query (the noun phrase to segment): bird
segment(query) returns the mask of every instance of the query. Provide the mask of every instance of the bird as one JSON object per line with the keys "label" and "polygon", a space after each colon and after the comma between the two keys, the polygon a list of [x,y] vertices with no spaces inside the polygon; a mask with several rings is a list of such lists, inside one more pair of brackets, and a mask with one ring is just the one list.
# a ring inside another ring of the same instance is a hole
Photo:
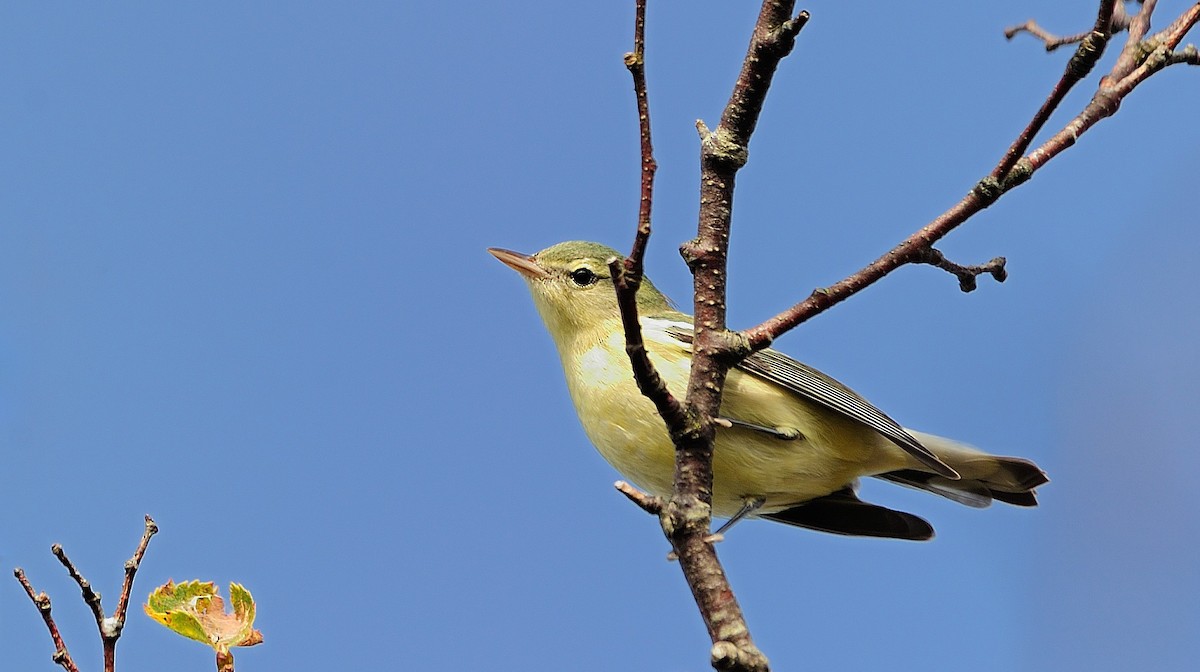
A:
{"label": "bird", "polygon": [[[728,372],[718,418],[713,458],[712,515],[730,520],[717,534],[743,518],[760,518],[827,533],[920,541],[933,538],[935,529],[920,516],[863,501],[857,494],[860,478],[872,477],[933,493],[970,507],[985,508],[994,500],[1022,507],[1037,506],[1035,489],[1050,480],[1034,462],[1018,457],[995,456],[946,438],[904,428],[857,393],[823,373],[771,348],[749,354]],[[574,406],[585,433],[602,457],[627,479],[653,496],[671,496],[676,450],[653,403],[638,390],[630,364],[609,261],[624,256],[601,243],[568,240],[531,255],[492,247],[487,251],[524,277],[539,313],[556,346]],[[675,394],[687,388],[694,323],[644,277],[636,298],[643,338],[650,362]]]}

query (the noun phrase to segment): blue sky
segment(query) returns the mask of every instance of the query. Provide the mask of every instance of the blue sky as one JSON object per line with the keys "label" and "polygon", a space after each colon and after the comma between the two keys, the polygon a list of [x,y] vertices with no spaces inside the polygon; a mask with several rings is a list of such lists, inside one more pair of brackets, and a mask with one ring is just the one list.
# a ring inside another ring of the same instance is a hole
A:
{"label": "blue sky", "polygon": [[[139,600],[169,578],[243,582],[256,596],[265,645],[237,653],[239,669],[356,669],[395,664],[446,669],[704,669],[708,640],[655,523],[610,489],[616,475],[587,443],[572,412],[553,348],[519,279],[484,252],[489,245],[532,251],[569,238],[629,247],[637,203],[636,117],[622,55],[631,45],[632,3],[206,3],[0,9],[2,222],[0,239],[0,566],[23,566],[38,589],[48,590],[76,660],[91,670],[100,664],[94,623],[47,547],[60,541],[112,606],[145,512],[161,524],[134,589]],[[904,424],[1037,461],[1052,476],[1037,510],[973,509],[880,483],[865,484],[865,497],[928,517],[939,533],[929,544],[838,538],[756,521],[739,526],[720,550],[758,642],[779,669],[1186,670],[1200,656],[1195,433],[1200,315],[1191,258],[1197,244],[1195,190],[1200,72],[1178,66],[1153,78],[1079,144],[945,241],[942,250],[964,264],[1007,255],[1011,279],[964,296],[949,275],[911,267],[781,339],[777,346],[850,384]],[[1002,28],[1033,16],[1062,33],[1089,27],[1095,2],[940,5],[817,2],[794,55],[782,65],[739,184],[731,262],[731,325],[747,327],[863,265],[959,199],[996,161],[1056,81],[1070,52],[1047,54],[1031,38],[1005,43]],[[648,271],[662,290],[685,302],[691,281],[675,250],[696,223],[696,118],[717,121],[757,10],[754,2],[651,3],[647,58],[660,177]],[[212,655],[133,612],[118,650],[120,670],[211,670]],[[0,647],[9,670],[52,670],[50,638],[16,581],[0,580]],[[1095,86],[1089,80],[1063,108],[1077,111]],[[1162,2],[1160,24],[1184,3]]]}

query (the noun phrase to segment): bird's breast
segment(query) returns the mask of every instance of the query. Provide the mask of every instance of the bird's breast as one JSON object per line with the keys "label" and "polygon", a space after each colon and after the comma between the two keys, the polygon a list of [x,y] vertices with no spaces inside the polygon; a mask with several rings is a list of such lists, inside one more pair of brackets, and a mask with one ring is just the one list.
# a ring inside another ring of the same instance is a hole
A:
{"label": "bird's breast", "polygon": [[[734,370],[727,381],[723,410],[742,419],[770,426],[795,426],[803,437],[787,442],[760,432],[733,427],[719,429],[714,457],[714,513],[719,516],[731,516],[747,497],[766,496],[768,511],[834,492],[862,473],[860,451],[867,448],[858,432],[844,433],[857,427],[825,422],[824,414],[784,390]],[[654,495],[669,496],[673,484],[675,450],[656,407],[637,388],[625,349],[624,332],[618,328],[591,339],[580,339],[559,350],[570,393],[583,429],[603,457],[626,478]],[[658,341],[659,333],[647,329],[647,350],[657,371],[678,399],[685,394],[690,365],[689,354],[681,343]]]}

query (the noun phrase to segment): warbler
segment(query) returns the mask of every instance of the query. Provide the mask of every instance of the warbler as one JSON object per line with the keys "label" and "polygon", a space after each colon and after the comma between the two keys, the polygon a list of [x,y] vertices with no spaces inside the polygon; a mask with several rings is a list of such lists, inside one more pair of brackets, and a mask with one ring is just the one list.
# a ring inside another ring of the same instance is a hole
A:
{"label": "warbler", "polygon": [[[859,478],[875,477],[933,493],[979,509],[995,500],[1019,506],[1036,506],[1035,488],[1049,480],[1033,462],[1021,458],[993,456],[951,440],[904,428],[856,393],[823,373],[771,349],[751,354],[729,372],[724,388],[713,458],[712,515],[732,519],[758,517],[820,531],[848,535],[921,540],[933,538],[933,527],[921,517],[862,501],[856,493]],[[625,348],[625,337],[608,262],[620,253],[596,242],[563,242],[531,255],[491,247],[488,252],[525,277],[538,311],[557,347],[572,400],[586,434],[604,458],[627,479],[655,496],[671,495],[676,450],[654,405],[637,388]],[[674,309],[668,299],[645,278],[636,297],[648,357],[673,393],[680,396],[686,388],[691,360],[692,318]]]}

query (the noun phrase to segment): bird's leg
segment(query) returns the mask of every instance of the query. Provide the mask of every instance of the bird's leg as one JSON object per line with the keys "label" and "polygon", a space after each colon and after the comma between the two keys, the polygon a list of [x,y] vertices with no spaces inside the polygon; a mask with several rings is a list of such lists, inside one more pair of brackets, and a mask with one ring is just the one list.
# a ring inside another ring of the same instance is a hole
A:
{"label": "bird's leg", "polygon": [[803,438],[799,430],[791,427],[782,426],[776,427],[768,427],[746,422],[731,418],[721,417],[716,419],[716,423],[720,426],[728,428],[736,427],[758,432],[762,433],[777,439],[790,441]]}
{"label": "bird's leg", "polygon": [[[761,497],[746,498],[740,510],[715,532],[703,538],[705,542],[715,544],[724,540],[724,533],[731,528],[738,522],[744,518],[752,514],[763,506],[765,502],[765,497]],[[669,562],[677,560],[679,558],[673,550],[666,555]]]}
{"label": "bird's leg", "polygon": [[746,498],[738,512],[725,523],[715,532],[706,537],[705,541],[709,543],[718,543],[724,539],[724,533],[733,527],[736,523],[760,509],[766,501],[765,497],[760,497]]}

